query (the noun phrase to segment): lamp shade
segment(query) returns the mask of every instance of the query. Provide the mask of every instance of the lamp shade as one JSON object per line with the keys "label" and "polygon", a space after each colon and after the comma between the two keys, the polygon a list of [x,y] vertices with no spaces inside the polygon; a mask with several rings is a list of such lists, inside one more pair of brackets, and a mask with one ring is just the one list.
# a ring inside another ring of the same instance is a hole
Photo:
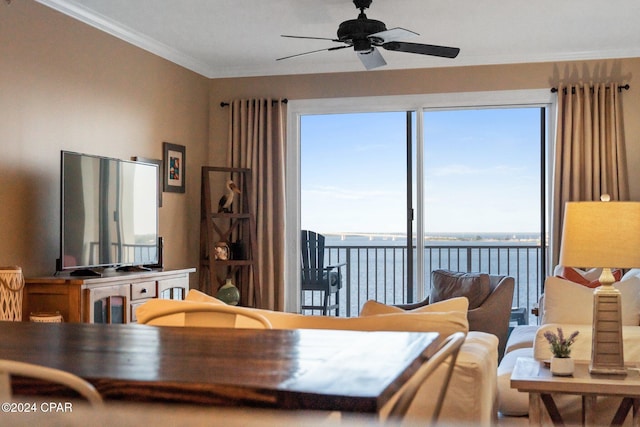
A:
{"label": "lamp shade", "polygon": [[640,267],[640,202],[567,202],[565,206],[562,240],[559,261],[560,266],[591,268],[597,267],[606,268],[631,268]]}

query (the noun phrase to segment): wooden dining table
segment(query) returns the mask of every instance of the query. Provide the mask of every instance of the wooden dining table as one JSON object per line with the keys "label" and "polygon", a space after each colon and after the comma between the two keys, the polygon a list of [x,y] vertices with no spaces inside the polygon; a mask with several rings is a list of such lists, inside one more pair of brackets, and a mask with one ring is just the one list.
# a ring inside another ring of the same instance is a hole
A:
{"label": "wooden dining table", "polygon": [[[437,333],[324,330],[309,329],[277,330],[162,327],[132,324],[124,325],[111,324],[0,322],[0,358],[35,363],[71,372],[91,382],[106,400],[142,402],[170,402],[194,404],[377,413],[415,372],[434,350],[438,337]],[[52,396],[61,391],[33,380],[18,378],[14,383],[15,394]]]}

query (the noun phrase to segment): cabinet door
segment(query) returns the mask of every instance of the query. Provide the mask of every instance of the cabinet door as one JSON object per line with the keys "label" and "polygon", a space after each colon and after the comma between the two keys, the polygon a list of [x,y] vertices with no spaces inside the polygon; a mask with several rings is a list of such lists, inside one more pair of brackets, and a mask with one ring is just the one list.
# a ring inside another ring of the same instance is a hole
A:
{"label": "cabinet door", "polygon": [[128,298],[130,290],[130,284],[124,284],[97,288],[86,290],[89,294],[88,301],[89,306],[87,311],[90,317],[84,320],[90,323],[128,323],[127,309],[128,305]]}
{"label": "cabinet door", "polygon": [[141,300],[133,302],[130,305],[130,322],[133,323],[137,323],[137,319],[136,312],[137,308],[142,305],[146,302],[150,300],[151,299],[146,299],[148,300]]}
{"label": "cabinet door", "polygon": [[189,284],[188,279],[188,275],[184,277],[178,278],[166,279],[158,280],[158,298],[162,299],[166,299],[183,300],[186,296]]}

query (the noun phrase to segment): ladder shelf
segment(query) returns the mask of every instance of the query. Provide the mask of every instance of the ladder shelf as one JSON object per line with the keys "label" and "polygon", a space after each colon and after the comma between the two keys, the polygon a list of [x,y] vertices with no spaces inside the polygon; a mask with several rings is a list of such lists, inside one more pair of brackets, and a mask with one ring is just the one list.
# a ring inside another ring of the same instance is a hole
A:
{"label": "ladder shelf", "polygon": [[[213,296],[229,277],[240,291],[240,306],[255,306],[261,297],[261,290],[256,267],[256,224],[254,216],[249,211],[249,202],[251,194],[251,170],[246,168],[214,167],[206,166],[202,168],[201,197],[200,262],[200,290]],[[228,192],[227,183],[230,179],[241,193],[234,193],[233,202],[227,211],[219,212],[218,199]],[[254,291],[252,299],[250,295],[250,286],[252,282]]]}

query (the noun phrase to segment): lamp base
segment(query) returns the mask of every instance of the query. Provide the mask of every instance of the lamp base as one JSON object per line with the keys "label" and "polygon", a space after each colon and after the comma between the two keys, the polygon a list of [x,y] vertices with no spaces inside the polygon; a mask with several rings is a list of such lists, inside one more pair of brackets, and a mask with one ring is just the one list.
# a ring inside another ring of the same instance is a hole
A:
{"label": "lamp base", "polygon": [[589,373],[592,375],[609,375],[626,376],[628,371],[624,368],[601,368],[590,365],[589,369]]}
{"label": "lamp base", "polygon": [[620,292],[609,284],[598,287],[594,292],[592,346],[591,361],[589,371],[592,374],[615,375],[627,375],[624,364],[621,311],[621,299]]}

